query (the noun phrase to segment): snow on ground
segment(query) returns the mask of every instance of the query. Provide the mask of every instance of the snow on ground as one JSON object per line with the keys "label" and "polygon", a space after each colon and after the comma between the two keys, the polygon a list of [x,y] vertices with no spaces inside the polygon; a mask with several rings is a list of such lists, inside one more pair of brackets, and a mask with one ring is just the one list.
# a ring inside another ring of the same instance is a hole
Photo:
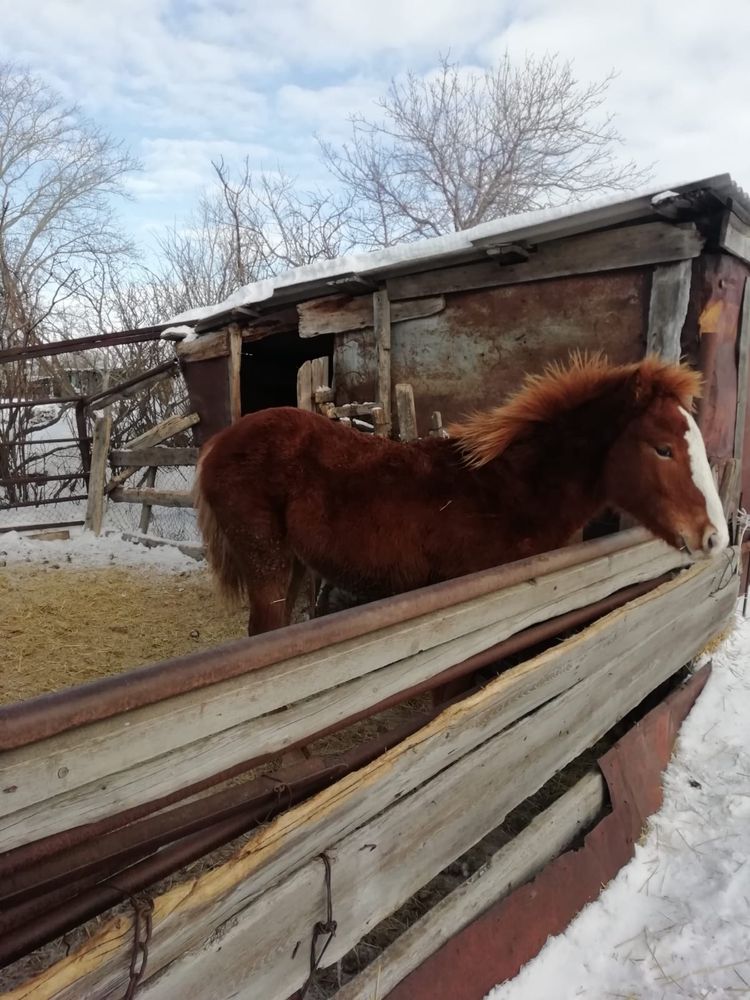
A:
{"label": "snow on ground", "polygon": [[139,568],[149,568],[159,572],[176,573],[199,570],[204,567],[203,563],[184,555],[177,549],[167,545],[151,548],[125,540],[119,532],[108,532],[99,537],[78,528],[70,528],[70,540],[34,540],[23,534],[13,531],[0,535],[0,565],[18,563],[44,563],[85,567],[123,566]]}
{"label": "snow on ground", "polygon": [[541,953],[512,980],[489,993],[490,1000],[565,1000],[569,998],[643,1000],[676,1000],[750,997],[750,622],[739,619],[737,630],[714,658],[713,674],[681,730],[674,756],[665,774],[665,800],[633,858],[594,902],[585,908],[562,935],[550,939]]}

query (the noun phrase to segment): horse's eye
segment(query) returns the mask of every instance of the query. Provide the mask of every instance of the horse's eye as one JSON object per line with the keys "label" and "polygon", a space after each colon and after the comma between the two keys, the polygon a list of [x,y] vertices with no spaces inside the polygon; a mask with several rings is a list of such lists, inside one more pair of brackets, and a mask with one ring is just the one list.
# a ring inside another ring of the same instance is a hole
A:
{"label": "horse's eye", "polygon": [[668,446],[655,446],[655,450],[658,455],[663,458],[668,459],[673,457],[672,449]]}

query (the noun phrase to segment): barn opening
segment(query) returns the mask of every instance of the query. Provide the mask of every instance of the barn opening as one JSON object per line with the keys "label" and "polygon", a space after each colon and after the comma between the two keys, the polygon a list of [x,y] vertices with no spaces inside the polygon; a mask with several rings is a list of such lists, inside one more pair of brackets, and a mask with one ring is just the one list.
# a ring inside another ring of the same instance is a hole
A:
{"label": "barn opening", "polygon": [[333,335],[324,335],[311,338],[302,338],[295,332],[283,332],[243,344],[240,373],[242,414],[246,414],[272,407],[297,405],[297,373],[301,365],[307,361],[322,357],[329,357],[329,371],[332,371],[334,340]]}

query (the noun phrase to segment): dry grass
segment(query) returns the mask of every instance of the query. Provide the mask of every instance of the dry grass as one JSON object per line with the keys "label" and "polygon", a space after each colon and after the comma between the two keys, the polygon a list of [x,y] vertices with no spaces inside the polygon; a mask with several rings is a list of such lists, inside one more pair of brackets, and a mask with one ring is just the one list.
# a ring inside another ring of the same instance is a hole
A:
{"label": "dry grass", "polygon": [[16,701],[124,671],[151,662],[205,648],[246,634],[246,615],[242,612],[227,612],[215,598],[207,571],[177,574],[121,568],[81,569],[52,565],[10,565],[0,570],[0,619],[3,643],[0,653],[0,703]]}

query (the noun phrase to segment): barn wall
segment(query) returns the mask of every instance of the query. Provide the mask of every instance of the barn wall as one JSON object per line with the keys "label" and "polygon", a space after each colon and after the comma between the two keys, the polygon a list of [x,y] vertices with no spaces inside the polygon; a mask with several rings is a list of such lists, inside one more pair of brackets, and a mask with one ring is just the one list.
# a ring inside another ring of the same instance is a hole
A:
{"label": "barn wall", "polygon": [[[644,351],[651,268],[635,268],[630,270],[564,278],[456,293],[446,296],[446,308],[439,314],[393,324],[391,349],[392,383],[410,382],[414,389],[419,430],[425,433],[432,410],[440,410],[446,423],[470,410],[499,404],[505,395],[517,388],[524,372],[539,372],[549,361],[566,358],[571,349],[602,350],[615,362],[636,360]],[[376,353],[372,329],[337,336],[334,365],[337,403],[376,399]]]}

